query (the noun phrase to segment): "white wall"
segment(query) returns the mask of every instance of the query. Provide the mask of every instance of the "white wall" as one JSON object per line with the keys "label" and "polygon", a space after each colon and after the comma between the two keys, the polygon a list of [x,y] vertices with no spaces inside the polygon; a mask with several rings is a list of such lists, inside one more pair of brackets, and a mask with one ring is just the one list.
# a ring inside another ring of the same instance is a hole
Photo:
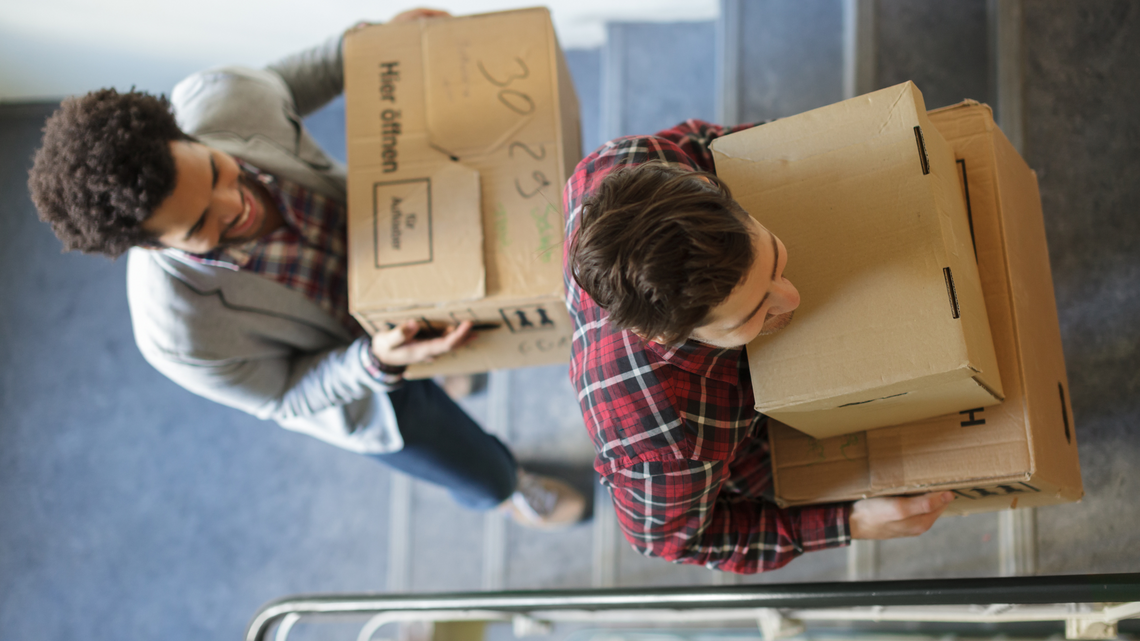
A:
{"label": "white wall", "polygon": [[[259,66],[318,41],[361,20],[382,21],[415,4],[354,0],[196,0],[190,3],[159,0],[0,0],[0,102],[54,99],[106,86],[166,92],[186,74],[210,66],[236,63]],[[552,0],[548,2],[563,48],[599,47],[604,38],[604,22],[618,20],[708,20],[716,17],[718,0]],[[445,9],[457,15],[531,6],[539,3],[502,0],[424,0],[424,6]]]}

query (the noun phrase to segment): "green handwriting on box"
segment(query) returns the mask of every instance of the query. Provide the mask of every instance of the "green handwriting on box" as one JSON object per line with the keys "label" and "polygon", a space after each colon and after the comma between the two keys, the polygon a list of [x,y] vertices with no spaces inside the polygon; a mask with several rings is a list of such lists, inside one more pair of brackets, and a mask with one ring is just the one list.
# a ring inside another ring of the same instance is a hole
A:
{"label": "green handwriting on box", "polygon": [[856,460],[848,453],[848,448],[859,445],[861,436],[860,432],[839,437],[821,440],[817,439],[811,439],[808,445],[809,462],[805,464],[809,466],[828,461],[828,450],[837,451],[842,458],[849,461]]}
{"label": "green handwriting on box", "polygon": [[509,218],[506,209],[502,203],[496,203],[494,214],[494,227],[496,238],[500,247],[508,247],[510,243],[508,230],[509,226]]}
{"label": "green handwriting on box", "polygon": [[540,261],[544,263],[550,263],[553,252],[560,234],[560,226],[554,223],[560,221],[560,211],[551,204],[547,203],[544,207],[536,207],[532,208],[530,215],[535,224],[539,239],[538,253]]}

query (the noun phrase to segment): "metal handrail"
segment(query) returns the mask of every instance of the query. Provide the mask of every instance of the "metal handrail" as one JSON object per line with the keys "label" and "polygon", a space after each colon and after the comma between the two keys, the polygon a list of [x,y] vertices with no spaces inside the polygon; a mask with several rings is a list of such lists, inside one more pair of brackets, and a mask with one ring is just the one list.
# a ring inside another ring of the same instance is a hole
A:
{"label": "metal handrail", "polygon": [[265,641],[268,630],[287,615],[412,613],[481,611],[489,614],[532,615],[537,612],[640,610],[703,610],[816,609],[829,608],[1011,604],[1104,603],[1140,602],[1140,574],[1113,574],[999,578],[715,586],[635,589],[523,591],[416,594],[346,594],[295,596],[272,601],[261,608],[247,628],[246,641]]}

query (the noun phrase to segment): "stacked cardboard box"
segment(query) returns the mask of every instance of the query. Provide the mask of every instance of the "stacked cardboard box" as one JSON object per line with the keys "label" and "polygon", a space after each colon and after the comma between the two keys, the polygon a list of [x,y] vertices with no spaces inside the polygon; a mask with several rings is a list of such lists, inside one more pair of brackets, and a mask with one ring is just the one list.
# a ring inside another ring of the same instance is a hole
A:
{"label": "stacked cardboard box", "polygon": [[941,415],[967,407],[986,407],[1001,402],[1003,390],[953,151],[928,119],[920,91],[910,82],[726,136],[713,142],[717,174],[730,186],[737,201],[786,245],[789,257],[784,274],[799,290],[803,300],[791,325],[776,334],[756,338],[747,348],[757,410],[818,439]]}
{"label": "stacked cardboard box", "polygon": [[581,155],[577,97],[547,9],[530,9],[482,15],[373,26],[349,34],[344,41],[348,162],[350,311],[373,334],[407,318],[422,319],[435,327],[471,319],[479,330],[475,343],[408,370],[411,378],[568,361],[570,325],[563,301],[561,271],[562,218],[561,189]]}
{"label": "stacked cardboard box", "polygon": [[832,438],[817,440],[772,420],[770,431],[777,502],[786,506],[936,490],[953,490],[959,498],[947,510],[959,514],[1078,501],[1083,494],[1076,438],[1036,176],[994,123],[989,107],[971,101],[931,112],[930,119],[953,148],[960,177],[960,188],[968,204],[972,255],[976,255],[1006,399],[992,408],[964,404],[946,416]]}

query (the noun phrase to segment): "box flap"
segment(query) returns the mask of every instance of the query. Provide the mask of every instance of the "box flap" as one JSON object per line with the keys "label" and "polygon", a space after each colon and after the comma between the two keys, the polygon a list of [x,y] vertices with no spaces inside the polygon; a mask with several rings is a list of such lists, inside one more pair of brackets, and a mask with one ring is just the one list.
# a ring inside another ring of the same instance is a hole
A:
{"label": "box flap", "polygon": [[[423,41],[428,102],[426,111],[431,144],[481,172],[487,296],[513,298],[562,294],[561,252],[562,232],[561,190],[580,154],[576,97],[546,8],[533,8],[430,22]],[[477,126],[472,126],[473,114],[477,114]]]}
{"label": "box flap", "polygon": [[774,470],[775,497],[779,502],[792,503],[805,501],[820,502],[850,499],[867,494],[871,488],[866,437],[864,433],[854,433],[826,439],[816,439],[770,418],[768,425]]}
{"label": "box flap", "polygon": [[1000,130],[995,129],[994,144],[1000,189],[999,194],[1011,271],[1015,274],[1014,311],[1019,332],[1021,366],[1027,373],[1025,391],[1028,398],[1028,420],[1032,426],[1031,443],[1037,467],[1055,483],[1068,488],[1082,488],[1076,433],[1069,396],[1068,383],[1037,178]]}
{"label": "box flap", "polygon": [[[490,155],[513,140],[526,139],[526,130],[550,132],[556,129],[556,106],[554,62],[551,58],[551,40],[549,12],[544,7],[463,17],[455,19],[422,21],[422,39],[427,125],[432,146],[458,158]],[[478,126],[471,126],[471,113],[479,113]],[[532,87],[543,87],[544,91],[532,91]]]}
{"label": "box flap", "polygon": [[[439,164],[406,167],[401,172],[385,173],[381,170],[355,171],[349,176],[353,186],[349,201],[355,212],[349,235],[349,252],[355,259],[357,277],[352,279],[350,301],[368,301],[369,309],[394,309],[481,298],[485,295],[483,256],[482,218],[479,208],[479,173],[444,158]],[[362,229],[364,221],[359,214],[368,211],[369,229]],[[362,183],[372,185],[370,190],[360,189]]]}
{"label": "box flap", "polygon": [[350,281],[350,309],[391,309],[456,300],[478,299],[486,294],[479,173],[429,146],[423,87],[413,79],[423,73],[421,31],[431,20],[412,23],[370,27],[347,34],[344,44],[347,128],[352,134],[348,142],[349,255],[353,257]]}
{"label": "box flap", "polygon": [[786,406],[774,409],[758,409],[758,411],[818,438],[826,438],[840,434],[905,423],[958,411],[961,407],[983,407],[995,404],[999,401],[988,388],[978,383],[970,370],[966,369],[906,382],[874,391],[875,395],[869,399],[860,394],[809,403],[799,406]]}

